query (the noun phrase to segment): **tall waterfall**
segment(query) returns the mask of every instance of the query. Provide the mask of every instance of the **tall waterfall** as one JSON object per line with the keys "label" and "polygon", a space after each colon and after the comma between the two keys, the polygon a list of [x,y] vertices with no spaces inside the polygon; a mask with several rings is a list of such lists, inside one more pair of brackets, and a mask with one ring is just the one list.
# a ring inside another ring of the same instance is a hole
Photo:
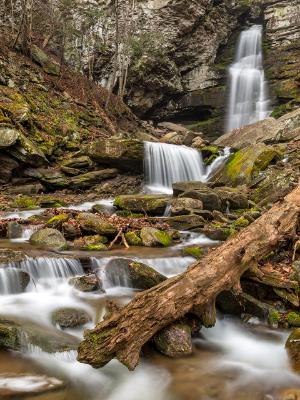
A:
{"label": "tall waterfall", "polygon": [[236,54],[235,62],[231,65],[229,70],[230,86],[230,90],[229,107],[227,121],[227,130],[229,131],[258,121],[267,118],[270,113],[270,103],[267,97],[267,86],[264,75],[262,60],[262,26],[255,25],[241,33]]}
{"label": "tall waterfall", "polygon": [[224,151],[210,166],[206,167],[203,162],[201,152],[185,146],[153,142],[144,142],[145,154],[144,159],[145,187],[146,191],[160,193],[172,193],[172,183],[184,181],[198,181],[205,182],[209,177],[228,157],[230,153],[229,149],[224,149]]}

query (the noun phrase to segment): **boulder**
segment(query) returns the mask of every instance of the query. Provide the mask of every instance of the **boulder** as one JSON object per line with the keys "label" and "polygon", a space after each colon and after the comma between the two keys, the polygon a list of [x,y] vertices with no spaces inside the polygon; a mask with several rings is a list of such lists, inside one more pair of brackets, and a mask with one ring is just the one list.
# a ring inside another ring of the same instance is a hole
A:
{"label": "boulder", "polygon": [[137,232],[131,231],[125,233],[125,238],[129,245],[134,246],[141,246],[143,244],[142,241],[142,240]]}
{"label": "boulder", "polygon": [[99,170],[90,172],[83,174],[78,175],[70,179],[70,184],[72,188],[77,189],[82,189],[90,187],[103,181],[103,180],[113,178],[117,176],[119,172],[117,169],[102,169],[104,170]]}
{"label": "boulder", "polygon": [[173,183],[172,187],[173,189],[173,193],[174,197],[178,197],[179,195],[184,193],[184,192],[196,190],[208,190],[206,189],[210,186],[208,184],[198,181],[182,181],[184,182],[179,182]]}
{"label": "boulder", "polygon": [[23,228],[22,230],[22,225],[15,221],[11,221],[7,223],[7,238],[10,239],[14,239],[21,238],[22,236]]}
{"label": "boulder", "polygon": [[300,372],[300,328],[295,328],[292,332],[288,338],[286,344],[286,349],[291,363],[294,370],[298,372]]}
{"label": "boulder", "polygon": [[101,281],[99,280],[95,274],[90,274],[92,275],[86,275],[70,278],[69,283],[70,285],[75,287],[78,290],[82,292],[90,292],[101,291],[103,292]]}
{"label": "boulder", "polygon": [[159,331],[153,338],[155,346],[159,352],[169,357],[173,358],[185,356],[192,354],[192,349],[191,328],[187,324],[181,323],[174,323]]}
{"label": "boulder", "polygon": [[[13,175],[13,171],[18,168],[19,164],[15,159],[6,154],[0,154],[1,176],[0,174],[0,184],[5,184],[11,181],[12,175]],[[0,134],[1,136],[1,131]]]}
{"label": "boulder", "polygon": [[167,232],[151,227],[145,227],[141,229],[140,235],[143,245],[147,247],[155,247],[157,246],[166,247],[170,246],[172,242],[172,238],[171,237]]}
{"label": "boulder", "polygon": [[55,216],[51,218],[47,221],[46,225],[48,228],[52,228],[56,229],[61,230],[63,223],[69,220],[70,217],[69,214],[63,213],[61,214],[55,215]]}
{"label": "boulder", "polygon": [[183,143],[183,138],[182,134],[179,133],[175,131],[173,132],[169,132],[163,136],[160,140],[160,142],[177,145],[182,145]]}
{"label": "boulder", "polygon": [[18,139],[15,145],[7,149],[8,152],[17,159],[30,165],[38,167],[49,163],[45,156],[42,150],[33,142],[20,132],[18,130]]}
{"label": "boulder", "polygon": [[13,350],[17,351],[21,349],[21,336],[20,332],[14,323],[9,323],[0,321],[0,349],[6,349]]}
{"label": "boulder", "polygon": [[247,209],[249,206],[248,198],[243,188],[239,189],[240,188],[222,187],[217,187],[213,190],[219,197],[221,201],[221,205],[222,211],[226,211],[227,207],[228,208],[232,210],[243,209]]}
{"label": "boulder", "polygon": [[171,217],[168,217],[162,218],[162,221],[167,223],[169,224],[171,228],[182,231],[189,230],[197,228],[202,227],[204,226],[205,222],[204,218],[199,215],[191,214],[189,215],[183,215]]}
{"label": "boulder", "polygon": [[69,168],[87,168],[91,167],[93,163],[91,159],[87,156],[79,156],[81,157],[76,157],[66,160],[63,162],[63,166]]}
{"label": "boulder", "polygon": [[59,169],[53,168],[27,168],[23,173],[23,175],[29,177],[39,179],[47,188],[52,189],[59,189],[64,188],[69,186],[69,180]]}
{"label": "boulder", "polygon": [[79,327],[86,324],[91,321],[91,318],[88,313],[84,310],[72,308],[63,308],[53,312],[51,316],[52,322],[54,325],[58,325],[62,328],[72,328]]}
{"label": "boulder", "polygon": [[44,247],[50,250],[55,250],[59,251],[68,248],[66,240],[60,231],[50,228],[44,228],[46,229],[41,229],[34,233],[33,234],[30,238],[30,243],[35,246]]}
{"label": "boulder", "polygon": [[60,73],[60,67],[58,63],[57,63],[53,60],[41,49],[37,46],[36,45],[32,45],[30,49],[31,55],[33,59],[36,63],[40,65],[47,74],[52,75],[58,76]]}
{"label": "boulder", "polygon": [[164,195],[137,195],[125,195],[117,196],[113,204],[119,209],[124,210],[128,210],[134,213],[144,213],[152,215],[162,215],[165,211],[166,208],[170,201],[171,197]]}
{"label": "boulder", "polygon": [[197,209],[198,210],[202,210],[203,208],[203,204],[201,200],[189,198],[181,197],[180,198],[176,198],[171,201],[171,205],[170,212],[172,216],[180,215],[184,215],[193,213],[193,210]]}
{"label": "boulder", "polygon": [[70,220],[66,222],[63,222],[62,227],[62,232],[65,238],[68,239],[72,240],[80,236],[81,235],[81,231],[78,225],[77,224],[76,220]]}
{"label": "boulder", "polygon": [[235,186],[246,184],[250,184],[258,176],[261,171],[265,170],[268,165],[274,160],[278,160],[282,155],[280,151],[277,148],[260,143],[240,150],[233,154],[227,162],[216,174],[212,179],[214,183],[226,185]]}
{"label": "boulder", "polygon": [[214,192],[211,188],[207,187],[203,187],[202,189],[196,190],[187,191],[178,196],[181,198],[181,197],[194,199],[201,201],[203,205],[203,209],[212,211],[213,210],[221,210],[222,206],[220,198],[217,193]]}
{"label": "boulder", "polygon": [[105,245],[108,241],[107,237],[100,235],[95,235],[93,236],[87,236],[81,237],[73,242],[75,248],[77,248],[84,251],[104,251],[108,249]]}
{"label": "boulder", "polygon": [[118,277],[124,277],[125,275],[128,285],[133,288],[145,290],[157,285],[167,279],[164,275],[161,274],[151,267],[139,262],[124,258],[120,258],[116,259],[112,259],[105,267],[106,275],[110,281],[114,281]]}
{"label": "boulder", "polygon": [[10,127],[0,126],[0,149],[3,149],[11,146],[15,144],[19,137],[19,132],[16,130]]}
{"label": "boulder", "polygon": [[78,223],[81,229],[87,233],[111,236],[115,236],[117,233],[117,229],[113,224],[109,223],[105,220],[99,216],[91,213],[87,213],[83,212],[85,213],[81,213],[75,218]]}
{"label": "boulder", "polygon": [[87,147],[86,152],[90,157],[93,160],[101,164],[107,164],[110,166],[114,166],[122,170],[135,172],[135,173],[143,171],[143,166],[144,146],[142,141],[131,139],[125,139],[111,138],[104,141],[102,139],[93,142]]}

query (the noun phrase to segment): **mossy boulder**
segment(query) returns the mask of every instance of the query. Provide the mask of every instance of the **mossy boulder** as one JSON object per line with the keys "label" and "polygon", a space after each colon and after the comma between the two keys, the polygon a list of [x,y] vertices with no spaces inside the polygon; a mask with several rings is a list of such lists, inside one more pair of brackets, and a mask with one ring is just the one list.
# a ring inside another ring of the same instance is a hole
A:
{"label": "mossy boulder", "polygon": [[122,195],[115,198],[114,205],[119,209],[129,211],[133,213],[146,213],[150,215],[161,215],[164,213],[167,206],[170,200],[170,196],[162,195]]}
{"label": "mossy boulder", "polygon": [[261,171],[265,170],[268,165],[274,160],[279,160],[282,156],[281,152],[275,147],[266,145],[261,143],[244,148],[236,152],[229,160],[220,171],[218,171],[216,176],[212,178],[215,183],[236,186],[244,184],[249,184],[258,176]]}
{"label": "mossy boulder", "polygon": [[47,227],[56,229],[60,229],[62,228],[62,224],[67,221],[70,217],[69,214],[63,213],[61,214],[56,215],[48,220],[46,226],[47,224]]}
{"label": "mossy boulder", "polygon": [[73,220],[68,220],[67,222],[63,222],[62,227],[62,232],[65,238],[69,240],[73,240],[78,237],[81,236],[81,231],[79,226],[78,225],[76,220],[72,219]]}
{"label": "mossy boulder", "polygon": [[286,316],[286,319],[290,327],[299,327],[300,329],[300,314],[296,312],[292,311],[293,312],[289,312]]}
{"label": "mossy boulder", "polygon": [[172,241],[172,239],[168,232],[164,231],[151,227],[145,227],[141,229],[140,235],[143,245],[147,247],[167,247],[171,245]]}
{"label": "mossy boulder", "polygon": [[196,199],[202,202],[203,206],[203,209],[212,211],[215,210],[221,210],[222,207],[221,200],[218,194],[212,189],[204,186],[200,189],[187,191],[179,195],[179,198],[183,198],[181,197],[187,198]]}
{"label": "mossy boulder", "polygon": [[75,240],[73,243],[75,248],[85,251],[103,251],[107,250],[107,246],[104,244],[108,243],[108,241],[107,237],[102,235],[95,235],[91,236],[84,236],[80,238]]}
{"label": "mossy boulder", "polygon": [[176,358],[186,356],[192,354],[192,349],[191,328],[187,324],[181,323],[175,323],[170,325],[163,329],[159,332],[153,338],[155,346],[159,352],[167,356],[172,358]]}
{"label": "mossy boulder", "polygon": [[91,213],[80,213],[76,218],[76,220],[82,230],[87,233],[93,233],[101,235],[113,236],[117,234],[117,228],[112,224],[108,222],[99,216],[96,215]]}
{"label": "mossy boulder", "polygon": [[129,245],[134,246],[141,246],[143,244],[142,240],[138,234],[137,232],[131,231],[126,233],[125,234],[125,238]]}
{"label": "mossy boulder", "polygon": [[197,246],[188,246],[190,247],[185,247],[182,251],[182,255],[185,256],[190,256],[195,258],[196,259],[200,259],[203,255],[203,250],[201,247]]}
{"label": "mossy boulder", "polygon": [[131,287],[137,289],[145,290],[157,285],[167,279],[165,276],[156,271],[156,270],[145,264],[128,259],[124,258],[120,258],[116,259],[112,259],[105,267],[106,275],[109,280],[113,282],[121,281],[125,277],[126,284]]}
{"label": "mossy boulder", "polygon": [[300,328],[295,328],[289,336],[286,343],[286,349],[291,363],[294,370],[298,372],[300,372]]}
{"label": "mossy boulder", "polygon": [[188,215],[182,215],[162,218],[163,221],[168,223],[168,225],[172,228],[176,230],[183,231],[190,230],[198,228],[203,227],[205,223],[205,221],[203,217],[195,214],[192,214]]}
{"label": "mossy boulder", "polygon": [[30,243],[33,245],[40,247],[46,248],[50,250],[56,250],[58,251],[67,249],[67,244],[66,240],[60,231],[50,228],[44,228],[46,229],[41,229],[34,233],[33,234],[30,238]]}
{"label": "mossy boulder", "polygon": [[142,172],[143,168],[144,146],[142,141],[131,139],[110,138],[105,140],[98,140],[91,143],[86,149],[86,153],[93,160],[101,164],[107,164],[111,166],[114,166],[122,170],[137,172]]}
{"label": "mossy boulder", "polygon": [[47,74],[52,75],[58,76],[60,73],[60,67],[58,63],[57,63],[53,60],[41,49],[37,46],[36,45],[32,45],[30,49],[30,52],[33,59],[36,63],[40,65]]}
{"label": "mossy boulder", "polygon": [[94,292],[103,291],[101,281],[97,278],[95,274],[90,274],[92,275],[86,275],[70,278],[69,283],[70,285],[75,287],[78,290],[82,292]]}
{"label": "mossy boulder", "polygon": [[19,132],[16,130],[10,127],[0,126],[0,149],[6,148],[11,146],[15,144],[19,137]]}
{"label": "mossy boulder", "polygon": [[91,321],[91,317],[89,315],[85,310],[72,308],[63,308],[53,312],[51,316],[52,322],[54,325],[58,325],[62,328],[73,328],[81,326]]}

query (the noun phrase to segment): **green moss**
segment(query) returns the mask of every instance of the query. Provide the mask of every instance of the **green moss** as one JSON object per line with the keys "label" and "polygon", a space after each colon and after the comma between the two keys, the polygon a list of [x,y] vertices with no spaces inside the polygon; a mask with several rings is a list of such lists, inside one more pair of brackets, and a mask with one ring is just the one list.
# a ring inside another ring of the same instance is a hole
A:
{"label": "green moss", "polygon": [[141,218],[145,217],[145,215],[140,213],[134,213],[129,210],[120,210],[116,212],[116,216],[117,215],[121,217],[130,218]]}
{"label": "green moss", "polygon": [[136,232],[132,231],[131,232],[127,232],[125,235],[125,237],[129,245],[136,246],[140,246],[142,245],[142,241],[141,239]]}
{"label": "green moss", "polygon": [[275,310],[273,310],[269,312],[268,319],[269,324],[273,326],[277,326],[279,323],[281,319],[281,315],[279,311]]}
{"label": "green moss", "polygon": [[239,218],[232,224],[233,228],[242,228],[246,227],[250,224],[249,220],[242,216]]}
{"label": "green moss", "polygon": [[192,247],[187,247],[182,250],[183,257],[184,256],[191,256],[197,259],[201,258],[203,255],[203,249],[201,247],[197,246],[190,246]]}
{"label": "green moss", "polygon": [[296,327],[300,327],[300,314],[296,312],[289,312],[286,318],[289,325],[289,326]]}
{"label": "green moss", "polygon": [[37,208],[37,204],[36,200],[28,196],[22,195],[18,195],[20,196],[17,196],[12,205],[12,207],[18,208],[31,209]]}
{"label": "green moss", "polygon": [[87,244],[87,245],[82,247],[81,250],[88,251],[106,251],[107,249],[107,247],[102,243],[98,243],[100,244]]}
{"label": "green moss", "polygon": [[168,233],[164,231],[158,230],[155,235],[157,239],[160,243],[162,246],[167,247],[171,245],[172,241],[171,237]]}
{"label": "green moss", "polygon": [[53,217],[47,221],[47,225],[52,225],[54,222],[54,224],[58,222],[63,222],[67,220],[68,220],[69,216],[68,214],[61,214],[57,215]]}

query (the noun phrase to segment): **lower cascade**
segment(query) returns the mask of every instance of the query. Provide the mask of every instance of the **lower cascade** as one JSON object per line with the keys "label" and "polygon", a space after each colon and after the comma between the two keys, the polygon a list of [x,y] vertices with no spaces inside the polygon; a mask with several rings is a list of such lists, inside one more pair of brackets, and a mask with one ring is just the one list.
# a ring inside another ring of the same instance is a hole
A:
{"label": "lower cascade", "polygon": [[185,146],[153,142],[144,142],[144,148],[145,153],[144,160],[145,186],[146,191],[150,192],[165,193],[172,193],[172,184],[176,182],[187,181],[198,181],[205,182],[216,168],[225,161],[231,152],[227,147],[224,151],[210,166],[206,167],[202,159],[201,153],[197,150]]}
{"label": "lower cascade", "polygon": [[227,130],[237,129],[245,125],[251,124],[268,117],[270,113],[270,102],[267,96],[267,84],[265,79],[262,61],[262,26],[255,25],[250,28],[242,32],[239,39],[235,62],[230,66],[229,71],[230,88],[229,107],[227,122]]}

